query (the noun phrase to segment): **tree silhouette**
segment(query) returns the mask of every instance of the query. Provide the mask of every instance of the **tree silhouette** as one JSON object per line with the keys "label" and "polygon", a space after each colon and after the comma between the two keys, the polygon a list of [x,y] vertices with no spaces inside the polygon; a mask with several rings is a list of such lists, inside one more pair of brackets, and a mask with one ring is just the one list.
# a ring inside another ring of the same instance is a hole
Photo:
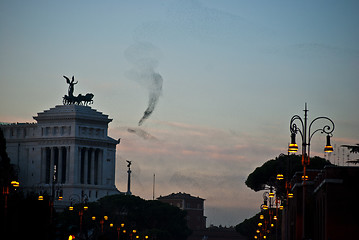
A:
{"label": "tree silhouette", "polygon": [[[355,144],[357,145],[342,145],[342,147],[345,147],[349,149],[351,153],[359,153],[359,144]],[[359,163],[359,159],[355,159],[357,160],[347,161],[347,163],[352,163],[357,164]]]}
{"label": "tree silhouette", "polygon": [[[287,155],[281,154],[274,159],[269,160],[261,166],[256,168],[253,172],[249,174],[245,183],[248,187],[257,192],[257,191],[264,190],[266,186],[272,184],[275,180],[278,173],[284,174],[288,181],[297,171],[302,171],[303,169],[301,162],[303,156],[299,155]],[[310,159],[310,164],[307,169],[323,169],[325,165],[331,164],[330,162],[322,158],[316,156]]]}
{"label": "tree silhouette", "polygon": [[[149,239],[166,240],[185,240],[191,233],[187,226],[186,218],[186,212],[174,206],[155,200],[145,200],[136,196],[119,194],[104,197],[95,202],[88,204],[88,210],[83,213],[82,224],[83,235],[87,234],[90,239],[98,239],[102,238],[111,239],[118,239],[118,234],[121,234],[120,239],[136,239],[137,234],[141,240],[147,235]],[[73,229],[68,234],[77,234],[80,228],[78,215],[83,205],[74,206],[74,211],[65,210],[60,217],[60,223],[64,225],[64,229]],[[103,223],[102,230],[99,222],[105,215],[109,218]],[[93,215],[97,220],[92,220]],[[108,227],[111,222],[112,227]],[[133,230],[137,230],[134,235]],[[126,229],[126,233],[122,232]],[[119,227],[119,232],[116,231]]]}

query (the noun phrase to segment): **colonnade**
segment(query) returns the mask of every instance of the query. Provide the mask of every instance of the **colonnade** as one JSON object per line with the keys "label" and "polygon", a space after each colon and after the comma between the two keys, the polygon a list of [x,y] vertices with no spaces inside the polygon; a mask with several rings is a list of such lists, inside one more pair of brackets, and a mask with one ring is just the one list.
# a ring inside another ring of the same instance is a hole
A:
{"label": "colonnade", "polygon": [[81,184],[92,184],[96,185],[101,184],[102,174],[102,166],[103,154],[103,150],[98,148],[92,148],[80,147],[78,153],[79,151],[79,165],[80,173],[79,175],[80,179],[79,179]]}
{"label": "colonnade", "polygon": [[68,180],[68,171],[70,155],[70,147],[69,146],[65,147],[50,147],[42,148],[42,174],[41,178],[42,182],[48,184],[52,182],[59,183],[66,183]]}
{"label": "colonnade", "polygon": [[42,158],[41,181],[43,183],[49,184],[53,182],[62,184],[69,183],[70,178],[69,173],[74,174],[70,183],[101,185],[102,183],[103,150],[99,148],[78,147],[77,156],[74,160],[74,162],[70,161],[70,146],[64,146],[62,147],[48,147],[42,148]]}

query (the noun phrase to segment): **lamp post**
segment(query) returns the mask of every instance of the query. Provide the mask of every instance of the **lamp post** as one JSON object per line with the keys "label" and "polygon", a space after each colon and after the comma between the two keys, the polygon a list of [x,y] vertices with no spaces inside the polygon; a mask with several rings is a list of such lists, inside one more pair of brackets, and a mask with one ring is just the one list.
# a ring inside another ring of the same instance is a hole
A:
{"label": "lamp post", "polygon": [[[302,140],[302,156],[303,174],[302,178],[303,200],[303,220],[302,233],[303,239],[307,239],[307,235],[305,223],[305,220],[306,184],[308,177],[306,173],[307,167],[310,163],[310,146],[312,138],[315,133],[319,132],[327,134],[327,141],[326,145],[324,149],[325,152],[333,152],[333,148],[330,144],[330,138],[335,127],[334,122],[330,118],[326,117],[318,117],[311,121],[308,128],[308,112],[307,105],[305,102],[304,116],[304,120],[299,115],[295,115],[291,118],[290,123],[291,142],[289,145],[288,152],[295,152],[298,150],[298,146],[296,143],[296,136],[299,132]],[[323,119],[327,123],[321,128],[319,128],[314,130],[312,129],[313,123]]]}
{"label": "lamp post", "polygon": [[80,235],[82,238],[82,226],[84,211],[87,211],[88,209],[87,203],[88,201],[88,197],[82,190],[81,194],[81,198],[78,194],[72,194],[69,198],[71,203],[68,209],[69,211],[73,211],[73,203],[77,202],[82,204],[79,205],[81,205],[79,210],[80,224]]}

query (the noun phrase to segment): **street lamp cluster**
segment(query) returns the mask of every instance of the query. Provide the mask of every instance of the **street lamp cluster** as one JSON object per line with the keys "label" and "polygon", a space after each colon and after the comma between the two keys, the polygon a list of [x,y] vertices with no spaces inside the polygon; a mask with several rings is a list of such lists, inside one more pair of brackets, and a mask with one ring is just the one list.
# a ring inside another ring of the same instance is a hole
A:
{"label": "street lamp cluster", "polygon": [[[294,153],[298,151],[298,146],[296,143],[296,136],[299,132],[302,142],[302,159],[303,173],[302,178],[303,194],[303,224],[302,235],[303,239],[308,239],[309,237],[306,231],[306,208],[307,194],[306,183],[309,179],[307,172],[307,167],[310,163],[310,151],[311,141],[314,134],[318,132],[326,134],[326,144],[324,148],[324,152],[333,152],[333,147],[331,146],[330,139],[335,127],[334,122],[330,118],[326,117],[318,117],[311,121],[308,127],[308,113],[307,104],[305,104],[304,115],[304,119],[297,115],[295,115],[291,118],[290,123],[291,142],[288,148],[288,152]],[[312,128],[314,125],[313,124],[321,120],[327,123],[323,127],[313,130]]]}
{"label": "street lamp cluster", "polygon": [[[117,235],[117,239],[132,240],[148,240],[149,238],[148,234],[140,233],[135,228],[131,227],[131,224],[126,225],[124,222],[117,224],[115,219],[111,219],[108,215],[102,215],[100,214],[96,215],[92,215],[88,212],[89,208],[87,201],[80,204],[78,208],[80,220],[80,228],[79,235],[81,238],[88,235],[88,231],[91,227],[94,231],[93,234],[103,234],[109,232]],[[67,208],[70,212],[74,211],[74,207],[72,204]],[[84,224],[87,230],[84,230]],[[74,237],[74,234],[69,236]]]}
{"label": "street lamp cluster", "polygon": [[[290,143],[288,147],[288,154],[298,152],[298,145],[296,142],[296,136],[300,135],[302,142],[302,159],[303,173],[302,178],[303,194],[303,227],[302,231],[303,239],[308,239],[308,234],[305,227],[306,221],[306,203],[307,199],[306,192],[306,183],[309,179],[307,172],[307,167],[310,163],[310,146],[313,135],[318,132],[326,134],[326,144],[324,148],[324,152],[329,153],[334,151],[330,141],[335,127],[333,121],[327,117],[318,117],[316,118],[308,124],[308,113],[307,104],[305,104],[304,115],[304,119],[297,115],[293,116],[290,121]],[[290,201],[294,196],[291,190],[291,186],[289,179],[285,179],[285,187],[286,193],[285,195],[277,194],[273,192],[273,180],[268,185],[270,191],[263,194],[263,198],[264,202],[261,206],[261,213],[259,217],[258,228],[254,237],[254,239],[267,239],[272,232],[272,229],[275,225],[277,229],[279,218],[278,209],[283,210],[285,204],[287,208]],[[313,130],[314,125],[312,125],[320,120],[324,120],[327,123],[322,127]],[[285,178],[282,173],[278,173],[276,177],[277,183],[281,181]],[[277,231],[276,232],[276,239],[277,237]]]}
{"label": "street lamp cluster", "polygon": [[[326,117],[318,117],[311,121],[308,127],[308,119],[307,115],[309,110],[307,108],[307,104],[305,104],[304,115],[304,119],[297,115],[295,115],[291,118],[290,125],[291,138],[291,142],[288,148],[288,152],[293,153],[297,152],[298,146],[296,143],[296,136],[299,132],[302,142],[302,154],[303,176],[304,181],[308,180],[306,173],[306,169],[310,162],[310,147],[312,138],[315,133],[319,132],[327,134],[326,139],[326,145],[324,148],[324,152],[333,152],[333,148],[330,143],[330,139],[335,127],[334,122],[330,118]],[[324,120],[328,123],[321,128],[313,130],[312,128],[314,123],[320,120]]]}
{"label": "street lamp cluster", "polygon": [[278,195],[274,192],[274,188],[271,183],[268,188],[264,188],[270,191],[263,192],[263,203],[260,207],[261,211],[260,213],[256,231],[253,239],[269,239],[269,236],[274,235],[277,237],[278,233],[278,229],[280,212],[279,211],[283,209],[282,201]]}

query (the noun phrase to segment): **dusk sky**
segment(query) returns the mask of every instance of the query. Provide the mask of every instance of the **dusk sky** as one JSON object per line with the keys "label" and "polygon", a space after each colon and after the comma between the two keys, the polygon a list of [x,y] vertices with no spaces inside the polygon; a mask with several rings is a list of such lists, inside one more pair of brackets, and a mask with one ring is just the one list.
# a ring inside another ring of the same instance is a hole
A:
{"label": "dusk sky", "polygon": [[[0,122],[35,122],[31,116],[60,104],[69,87],[62,76],[74,76],[78,82],[73,95],[94,93],[94,104],[90,106],[114,119],[109,126],[109,136],[122,139],[117,148],[116,185],[120,191],[127,191],[126,159],[132,160],[132,194],[152,200],[152,179],[156,173],[156,197],[178,192],[184,192],[204,198],[207,224],[235,225],[257,213],[261,204],[263,192],[255,192],[246,187],[244,183],[249,173],[266,161],[286,152],[290,140],[289,121],[294,114],[303,115],[304,103],[308,104],[310,121],[319,116],[328,116],[336,123],[331,145],[336,145],[335,152],[326,158],[334,162],[348,160],[347,152],[337,151],[340,144],[359,144],[359,1],[305,1],[178,0],[108,1],[29,1],[1,0],[0,6]],[[147,108],[151,90],[161,94],[152,114],[138,127],[138,123]],[[318,133],[312,139],[311,155],[324,156],[325,135]],[[162,80],[162,87],[153,85],[153,75]],[[359,156],[349,155],[353,159]]]}

